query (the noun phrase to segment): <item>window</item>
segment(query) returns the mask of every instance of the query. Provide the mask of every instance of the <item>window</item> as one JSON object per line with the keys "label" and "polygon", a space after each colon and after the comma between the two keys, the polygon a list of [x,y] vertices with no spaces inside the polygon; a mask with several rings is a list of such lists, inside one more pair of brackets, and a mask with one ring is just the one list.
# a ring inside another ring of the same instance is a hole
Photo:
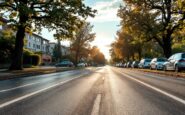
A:
{"label": "window", "polygon": [[171,60],[174,58],[174,55],[173,55],[168,59]]}
{"label": "window", "polygon": [[40,49],[40,45],[37,45],[37,49]]}
{"label": "window", "polygon": [[0,29],[3,29],[2,25],[0,25]]}
{"label": "window", "polygon": [[29,43],[29,47],[31,47],[30,41]]}
{"label": "window", "polygon": [[156,61],[161,62],[165,62],[167,60],[164,58],[158,58],[158,60]]}
{"label": "window", "polygon": [[183,53],[182,56],[182,58],[185,58],[185,53]]}
{"label": "window", "polygon": [[175,54],[174,59],[180,59],[181,58],[181,54]]}
{"label": "window", "polygon": [[33,48],[35,48],[35,44],[33,44]]}

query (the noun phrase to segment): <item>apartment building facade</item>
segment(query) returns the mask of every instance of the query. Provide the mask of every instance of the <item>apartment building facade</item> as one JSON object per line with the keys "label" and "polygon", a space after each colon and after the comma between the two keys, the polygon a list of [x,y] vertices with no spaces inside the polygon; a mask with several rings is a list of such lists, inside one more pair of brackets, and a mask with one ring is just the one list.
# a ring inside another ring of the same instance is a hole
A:
{"label": "apartment building facade", "polygon": [[49,53],[49,40],[46,39],[39,35],[32,33],[34,34],[30,34],[26,33],[25,38],[26,38],[26,42],[25,47],[26,48],[34,52],[37,52],[41,54],[41,60],[42,62],[40,63],[45,64],[50,64],[52,62],[52,58],[50,54]]}
{"label": "apartment building facade", "polygon": [[[61,52],[62,56],[70,55],[71,53],[70,48],[65,46],[61,45]],[[50,43],[49,44],[49,51],[50,55],[54,56],[53,55],[53,54],[55,47],[57,44],[57,43],[52,42]]]}

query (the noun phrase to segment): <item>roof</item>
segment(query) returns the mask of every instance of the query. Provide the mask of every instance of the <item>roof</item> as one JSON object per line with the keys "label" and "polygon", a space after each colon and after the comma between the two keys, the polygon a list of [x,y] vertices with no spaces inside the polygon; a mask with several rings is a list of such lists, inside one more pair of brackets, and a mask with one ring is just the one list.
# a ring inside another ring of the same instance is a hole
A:
{"label": "roof", "polygon": [[34,33],[32,34],[46,41],[50,41],[48,39],[44,38],[41,36],[37,34]]}

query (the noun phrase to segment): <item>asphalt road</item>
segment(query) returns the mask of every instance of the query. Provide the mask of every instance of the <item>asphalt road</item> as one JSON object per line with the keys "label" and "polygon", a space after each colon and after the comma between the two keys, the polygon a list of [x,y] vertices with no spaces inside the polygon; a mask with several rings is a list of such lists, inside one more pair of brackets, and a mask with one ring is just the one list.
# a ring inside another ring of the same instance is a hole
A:
{"label": "asphalt road", "polygon": [[9,80],[0,81],[0,115],[185,115],[185,80],[171,77],[170,76],[166,77],[153,74],[145,73],[134,70],[118,68],[107,66],[103,67],[99,67],[95,69],[90,69],[76,70],[50,74]]}

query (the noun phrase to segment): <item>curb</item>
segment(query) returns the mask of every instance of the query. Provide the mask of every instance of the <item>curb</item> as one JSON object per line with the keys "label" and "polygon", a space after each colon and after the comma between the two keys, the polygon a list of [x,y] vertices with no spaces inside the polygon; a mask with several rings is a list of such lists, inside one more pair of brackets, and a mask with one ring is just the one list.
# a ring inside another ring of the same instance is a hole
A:
{"label": "curb", "polygon": [[2,76],[2,78],[0,75],[0,81],[5,80],[18,78],[25,77],[29,77],[34,76],[47,74],[61,72],[73,70],[76,70],[80,68],[67,68],[63,69],[65,68],[61,69],[59,69],[55,68],[57,69],[52,69],[48,70],[50,69],[44,69],[46,70],[42,69],[37,71],[30,71],[26,73],[27,72],[20,73],[14,72],[10,72],[13,74],[11,75]]}

